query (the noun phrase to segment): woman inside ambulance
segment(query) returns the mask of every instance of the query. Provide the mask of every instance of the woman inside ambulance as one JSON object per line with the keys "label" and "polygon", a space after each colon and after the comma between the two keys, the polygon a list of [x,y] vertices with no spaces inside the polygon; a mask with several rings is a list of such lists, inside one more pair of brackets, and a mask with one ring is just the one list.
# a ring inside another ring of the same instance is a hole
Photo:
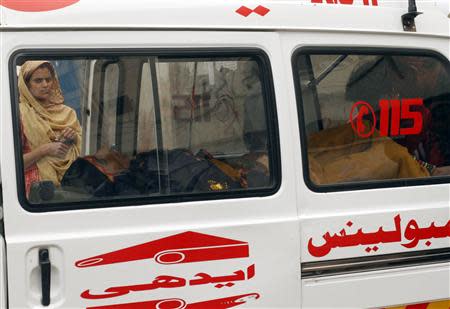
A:
{"label": "woman inside ambulance", "polygon": [[32,184],[42,181],[50,181],[58,187],[65,172],[80,153],[81,145],[81,127],[74,110],[64,104],[64,99],[54,67],[49,61],[27,61],[21,67],[18,80],[18,84],[20,96],[19,101],[21,128],[21,136],[25,174],[25,184],[27,196],[29,195]]}

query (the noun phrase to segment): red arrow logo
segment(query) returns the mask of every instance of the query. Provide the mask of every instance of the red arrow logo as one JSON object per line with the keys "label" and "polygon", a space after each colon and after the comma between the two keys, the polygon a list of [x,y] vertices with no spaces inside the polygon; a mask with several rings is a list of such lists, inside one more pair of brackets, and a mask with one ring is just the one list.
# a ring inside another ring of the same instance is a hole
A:
{"label": "red arrow logo", "polygon": [[81,268],[119,263],[154,258],[157,263],[164,264],[175,264],[238,258],[244,258],[249,256],[249,250],[248,243],[244,242],[220,237],[190,231],[163,238],[127,248],[84,259],[76,262],[75,265]]}
{"label": "red arrow logo", "polygon": [[190,304],[183,300],[178,298],[158,300],[144,302],[109,305],[97,307],[89,307],[86,309],[202,309],[206,308],[215,309],[225,309],[234,307],[254,301],[260,298],[260,295],[257,293],[246,294],[233,296],[224,298],[205,301]]}
{"label": "red arrow logo", "polygon": [[18,11],[27,12],[42,12],[55,10],[63,8],[75,4],[81,0],[1,0],[1,5],[10,9]]}

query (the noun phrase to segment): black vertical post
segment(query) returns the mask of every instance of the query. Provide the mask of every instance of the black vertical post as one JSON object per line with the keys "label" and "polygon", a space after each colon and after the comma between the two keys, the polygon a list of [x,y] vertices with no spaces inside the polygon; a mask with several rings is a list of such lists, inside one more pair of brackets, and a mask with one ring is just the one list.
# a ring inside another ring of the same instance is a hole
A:
{"label": "black vertical post", "polygon": [[415,18],[422,13],[417,11],[416,1],[414,0],[409,0],[408,5],[408,13],[402,15],[402,22],[404,31],[415,32],[416,32]]}
{"label": "black vertical post", "polygon": [[164,194],[168,193],[169,187],[168,162],[166,152],[164,148],[162,129],[162,121],[160,103],[156,65],[157,57],[149,57],[149,61],[151,78],[153,91],[154,110],[155,116],[155,120],[157,144],[157,155],[159,174],[159,184],[160,194]]}
{"label": "black vertical post", "polygon": [[409,13],[416,12],[417,12],[417,8],[415,0],[409,0],[408,11]]}

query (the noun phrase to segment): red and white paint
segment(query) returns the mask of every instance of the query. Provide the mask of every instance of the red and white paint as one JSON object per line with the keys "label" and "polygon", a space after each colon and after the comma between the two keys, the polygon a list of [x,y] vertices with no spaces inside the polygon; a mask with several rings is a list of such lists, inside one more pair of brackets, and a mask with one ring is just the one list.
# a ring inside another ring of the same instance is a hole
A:
{"label": "red and white paint", "polygon": [[311,0],[311,3],[316,4],[333,4],[352,5],[361,5],[361,4],[365,6],[378,6],[378,0]]}
{"label": "red and white paint", "polygon": [[25,12],[42,12],[56,10],[72,5],[80,1],[81,0],[1,0],[0,5],[13,10]]}
{"label": "red and white paint", "polygon": [[223,309],[235,307],[256,300],[261,296],[257,293],[249,293],[251,294],[246,294],[204,301],[193,303],[188,303],[184,300],[178,298],[148,301],[144,302],[128,303],[93,307],[89,307],[86,309],[206,309],[204,308],[213,309]]}
{"label": "red and white paint", "polygon": [[[379,108],[378,119],[374,109],[369,103],[362,101],[356,102],[352,107],[350,114],[349,120],[355,133],[362,138],[372,137],[379,119],[379,128],[380,136],[386,137],[387,136],[393,137],[401,135],[403,136],[410,135],[417,135],[421,133],[423,128],[423,116],[420,110],[423,109],[423,99],[419,98],[411,98],[399,100],[395,99],[391,100],[385,99],[379,101]],[[404,121],[412,122],[406,128],[401,126]]]}
{"label": "red and white paint", "polygon": [[163,238],[138,245],[77,261],[75,264],[78,267],[88,267],[127,262],[146,259],[155,259],[156,262],[162,264],[176,264],[228,259],[249,257],[249,251],[248,243],[200,233],[188,231],[186,232]]}
{"label": "red and white paint", "polygon": [[271,10],[266,7],[261,5],[259,5],[253,9],[250,8],[246,6],[242,6],[236,10],[236,13],[245,17],[247,17],[253,13],[254,13],[258,15],[263,16],[267,15],[270,11]]}
{"label": "red and white paint", "polygon": [[[394,219],[394,223],[395,229],[386,231],[381,225],[376,231],[371,232],[363,231],[363,228],[359,228],[356,232],[348,232],[347,229],[353,226],[353,222],[349,220],[346,224],[347,227],[332,235],[329,231],[325,233],[320,241],[315,241],[311,237],[308,242],[308,250],[309,254],[315,257],[323,257],[329,254],[333,249],[337,248],[354,247],[361,246],[366,253],[376,252],[380,250],[380,244],[393,243],[399,243],[405,248],[411,249],[416,247],[422,240],[426,246],[430,247],[432,243],[432,239],[445,238],[450,237],[450,219],[445,225],[437,226],[434,221],[428,226],[420,227],[415,219],[411,219],[406,225],[402,226],[401,221],[401,216],[397,215]],[[317,242],[321,243],[318,246]]]}
{"label": "red and white paint", "polygon": [[[156,262],[165,265],[196,262],[204,262],[220,260],[226,260],[249,257],[249,247],[247,242],[194,232],[188,231],[142,244],[77,261],[74,265],[79,268],[86,268],[95,266],[129,262],[154,258]],[[145,282],[108,287],[101,292],[93,292],[89,289],[83,291],[79,296],[83,299],[93,301],[98,300],[116,298],[127,295],[134,295],[140,292],[166,289],[189,288],[200,286],[209,286],[219,289],[228,289],[233,287],[239,282],[245,282],[252,279],[255,275],[255,264],[251,264],[244,269],[239,269],[230,274],[211,274],[201,271],[190,277],[184,276],[176,276],[169,274],[160,275],[150,282]],[[245,303],[250,300],[256,300],[261,296],[257,293],[246,294],[198,302],[189,303],[182,299],[176,298],[110,305],[97,307],[90,307],[86,309],[138,309],[143,308],[147,309],[156,308],[160,309],[213,308],[222,309],[234,307]]]}

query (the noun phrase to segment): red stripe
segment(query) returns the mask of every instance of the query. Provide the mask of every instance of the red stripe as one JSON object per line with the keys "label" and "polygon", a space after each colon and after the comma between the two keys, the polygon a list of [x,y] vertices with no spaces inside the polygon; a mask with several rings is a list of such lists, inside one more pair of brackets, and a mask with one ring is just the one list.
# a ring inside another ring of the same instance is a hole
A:
{"label": "red stripe", "polygon": [[406,309],[426,309],[428,307],[429,303],[424,303],[422,304],[409,305],[404,308]]}

